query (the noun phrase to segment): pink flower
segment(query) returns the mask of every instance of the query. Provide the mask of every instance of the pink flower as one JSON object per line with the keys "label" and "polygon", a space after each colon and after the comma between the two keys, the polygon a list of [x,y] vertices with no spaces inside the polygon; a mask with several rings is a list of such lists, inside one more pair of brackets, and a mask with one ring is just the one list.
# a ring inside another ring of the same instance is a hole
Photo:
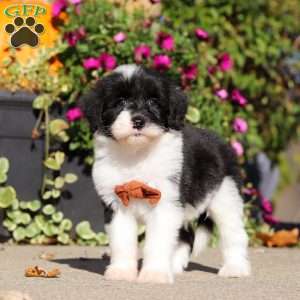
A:
{"label": "pink flower", "polygon": [[207,70],[210,75],[212,75],[216,73],[217,69],[217,67],[215,66],[209,66]]}
{"label": "pink flower", "polygon": [[120,43],[126,40],[127,37],[125,33],[124,32],[120,32],[116,34],[115,34],[113,38],[115,42]]}
{"label": "pink flower", "polygon": [[228,93],[226,89],[220,89],[216,91],[215,94],[217,96],[222,100],[224,100],[228,98]]}
{"label": "pink flower", "polygon": [[144,44],[141,44],[135,48],[134,51],[134,58],[137,63],[141,63],[143,59],[146,59],[150,57],[151,53],[151,48],[148,46]]}
{"label": "pink flower", "polygon": [[195,30],[195,34],[198,39],[203,40],[207,40],[209,37],[208,32],[207,32],[201,28],[196,28]]}
{"label": "pink flower", "polygon": [[243,133],[247,132],[248,128],[248,124],[247,123],[243,118],[237,117],[236,119],[235,117],[233,124],[233,128],[236,132]]}
{"label": "pink flower", "polygon": [[54,17],[58,17],[61,11],[65,10],[68,5],[68,4],[67,0],[55,0],[52,4],[52,16]]}
{"label": "pink flower", "polygon": [[235,152],[237,156],[242,156],[244,154],[244,150],[242,144],[239,142],[235,140],[233,140],[232,142],[231,140],[231,145]]}
{"label": "pink flower", "polygon": [[112,70],[116,67],[117,63],[117,61],[115,57],[114,56],[107,53],[104,53],[99,56],[100,67],[101,66],[105,71],[109,71]]}
{"label": "pink flower", "polygon": [[80,108],[79,107],[75,107],[70,109],[69,109],[66,114],[66,117],[69,122],[72,122],[77,120],[83,117],[83,114]]}
{"label": "pink flower", "polygon": [[263,197],[261,200],[261,204],[264,211],[264,212],[268,214],[272,214],[273,210],[272,204],[271,203],[267,198]]}
{"label": "pink flower", "polygon": [[154,68],[161,71],[166,70],[168,70],[171,66],[172,62],[171,58],[167,55],[163,54],[158,54],[156,55],[155,55],[153,60],[154,66]]}
{"label": "pink flower", "polygon": [[83,67],[88,70],[94,69],[98,69],[101,66],[99,58],[89,57],[91,58],[87,58],[83,60]]}
{"label": "pink flower", "polygon": [[278,223],[277,217],[276,219],[272,214],[263,214],[263,218],[265,222],[270,224],[274,224]]}
{"label": "pink flower", "polygon": [[231,94],[232,101],[239,104],[240,106],[244,106],[246,105],[248,101],[247,100],[241,93],[238,89],[234,89]]}
{"label": "pink flower", "polygon": [[64,39],[66,39],[68,43],[71,47],[75,46],[79,40],[84,38],[86,35],[86,33],[84,27],[81,26],[80,28],[72,32],[69,32],[64,35]]}
{"label": "pink flower", "polygon": [[156,39],[156,43],[160,46],[159,47],[168,51],[174,50],[174,39],[171,35],[164,32],[159,32]]}
{"label": "pink flower", "polygon": [[183,77],[188,80],[192,81],[192,80],[196,79],[198,72],[197,66],[196,64],[192,64],[187,66],[183,69],[182,73]]}
{"label": "pink flower", "polygon": [[69,0],[72,4],[77,5],[81,3],[81,0]]}
{"label": "pink flower", "polygon": [[233,67],[234,63],[231,57],[228,53],[224,53],[220,55],[218,59],[218,65],[221,71],[224,72],[231,70]]}

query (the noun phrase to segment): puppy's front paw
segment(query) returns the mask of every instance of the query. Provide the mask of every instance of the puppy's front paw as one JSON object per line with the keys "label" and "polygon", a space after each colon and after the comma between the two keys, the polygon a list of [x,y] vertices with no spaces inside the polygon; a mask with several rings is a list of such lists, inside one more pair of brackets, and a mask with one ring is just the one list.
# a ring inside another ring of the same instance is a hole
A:
{"label": "puppy's front paw", "polygon": [[109,266],[108,266],[105,272],[104,276],[106,280],[118,280],[131,281],[135,281],[137,277],[137,268],[131,267],[133,268],[123,268],[116,266],[111,265]]}
{"label": "puppy's front paw", "polygon": [[250,267],[251,266],[247,263],[245,263],[240,265],[238,264],[226,264],[219,270],[218,275],[222,277],[244,277],[249,276],[251,272]]}
{"label": "puppy's front paw", "polygon": [[151,283],[170,284],[174,282],[173,275],[167,272],[164,272],[152,270],[142,269],[138,277],[138,282],[143,283]]}

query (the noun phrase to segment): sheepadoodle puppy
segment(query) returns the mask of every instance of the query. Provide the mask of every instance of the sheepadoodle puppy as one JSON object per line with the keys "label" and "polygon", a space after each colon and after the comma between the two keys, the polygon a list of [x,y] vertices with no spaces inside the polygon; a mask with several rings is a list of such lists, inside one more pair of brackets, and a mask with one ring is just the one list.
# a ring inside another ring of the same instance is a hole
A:
{"label": "sheepadoodle puppy", "polygon": [[[231,148],[215,134],[205,129],[198,129],[184,123],[187,106],[187,96],[171,80],[162,74],[140,66],[132,65],[122,65],[96,83],[95,87],[81,101],[86,116],[94,133],[95,151],[95,159],[92,175],[95,187],[104,205],[106,229],[109,235],[111,252],[111,261],[105,273],[105,279],[147,282],[173,283],[175,274],[180,273],[187,267],[191,254],[199,254],[209,240],[214,221],[219,230],[224,263],[219,272],[220,277],[238,277],[250,275],[250,266],[247,255],[247,236],[243,224],[243,203],[239,190],[240,180],[235,155]],[[115,192],[115,186],[127,183],[133,180],[140,181],[161,192],[161,198],[155,206],[144,199],[130,199],[129,205],[125,206]],[[138,254],[137,232],[139,223],[144,223],[146,227],[146,234],[143,252],[143,265],[139,273],[137,264]],[[189,224],[195,219],[198,227],[194,231]]]}

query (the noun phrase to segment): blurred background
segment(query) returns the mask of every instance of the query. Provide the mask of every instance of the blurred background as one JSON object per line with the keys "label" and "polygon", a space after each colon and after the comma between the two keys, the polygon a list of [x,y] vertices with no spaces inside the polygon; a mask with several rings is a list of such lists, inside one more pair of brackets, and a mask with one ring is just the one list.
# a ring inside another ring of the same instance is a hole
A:
{"label": "blurred background", "polygon": [[[0,5],[0,154],[0,239],[19,243],[103,245],[109,243],[103,229],[103,211],[92,184],[90,174],[93,157],[93,141],[88,125],[78,105],[78,98],[98,80],[121,64],[130,63],[142,64],[168,74],[182,87],[189,96],[190,104],[186,119],[195,126],[213,129],[225,138],[237,154],[244,178],[243,194],[245,199],[245,223],[252,245],[285,246],[299,246],[300,212],[300,38],[300,0],[257,0],[249,1],[194,0],[97,0],[4,1]],[[33,25],[25,25],[29,16],[35,20]],[[43,25],[43,32],[37,31],[37,24]],[[17,17],[22,18],[24,25],[18,25]],[[12,31],[6,30],[8,24],[13,26]],[[29,45],[33,38],[37,45]]]}

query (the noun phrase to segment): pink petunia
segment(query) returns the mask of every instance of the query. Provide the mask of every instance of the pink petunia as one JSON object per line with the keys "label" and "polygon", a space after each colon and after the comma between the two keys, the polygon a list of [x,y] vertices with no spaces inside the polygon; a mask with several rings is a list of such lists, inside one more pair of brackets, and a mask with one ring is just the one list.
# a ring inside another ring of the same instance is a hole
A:
{"label": "pink petunia", "polygon": [[72,4],[77,5],[81,3],[83,1],[81,0],[69,0]]}
{"label": "pink petunia", "polygon": [[241,143],[235,140],[233,141],[231,141],[231,145],[237,156],[242,156],[244,153],[244,149]]}
{"label": "pink petunia", "polygon": [[66,114],[66,117],[69,122],[72,122],[77,120],[83,117],[83,114],[80,108],[79,107],[75,107],[70,109],[69,109]]}
{"label": "pink petunia", "polygon": [[191,64],[189,65],[184,68],[183,67],[182,74],[185,79],[186,79],[191,81],[196,79],[198,73],[198,69],[196,64]]}
{"label": "pink petunia", "polygon": [[125,33],[124,32],[120,32],[116,34],[115,34],[113,38],[116,43],[120,43],[125,41],[127,37]]}
{"label": "pink petunia", "polygon": [[141,63],[143,59],[146,59],[150,57],[151,53],[151,48],[148,46],[144,44],[141,44],[135,48],[134,51],[134,58],[137,63]]}
{"label": "pink petunia", "polygon": [[156,39],[156,42],[159,46],[161,48],[168,51],[174,50],[174,38],[170,34],[163,32],[159,32]]}
{"label": "pink petunia", "polygon": [[238,89],[234,89],[231,94],[232,101],[240,105],[241,106],[245,106],[248,102],[247,100],[241,93]]}
{"label": "pink petunia", "polygon": [[226,72],[232,69],[234,64],[234,63],[229,53],[222,53],[218,58],[218,65],[220,69],[222,72]]}
{"label": "pink petunia", "polygon": [[242,133],[246,133],[248,129],[248,125],[246,121],[242,118],[238,117],[236,117],[233,122],[233,129],[237,132]]}
{"label": "pink petunia", "polygon": [[52,4],[52,15],[54,18],[59,16],[60,12],[64,10],[65,10],[68,5],[68,4],[67,0],[55,0]]}
{"label": "pink petunia", "polygon": [[88,70],[94,69],[98,69],[101,65],[99,58],[89,57],[91,58],[87,58],[83,60],[83,67]]}
{"label": "pink petunia", "polygon": [[200,40],[207,40],[209,37],[208,32],[207,32],[201,28],[196,28],[194,32],[195,32],[196,37]]}
{"label": "pink petunia", "polygon": [[216,91],[215,94],[215,95],[221,99],[222,100],[224,100],[228,98],[228,93],[226,89],[220,89]]}
{"label": "pink petunia", "polygon": [[272,204],[267,198],[263,197],[261,200],[261,205],[263,209],[264,212],[268,214],[272,214],[273,210]]}
{"label": "pink petunia", "polygon": [[279,222],[278,219],[271,214],[263,214],[263,218],[265,222],[271,224],[275,224]]}
{"label": "pink petunia", "polygon": [[106,71],[108,71],[112,70],[116,67],[117,63],[117,59],[115,58],[116,57],[107,53],[102,53],[99,57],[100,66]]}
{"label": "pink petunia", "polygon": [[215,66],[209,66],[207,69],[208,73],[211,75],[215,74],[217,71],[217,67]]}
{"label": "pink petunia", "polygon": [[68,32],[64,35],[64,39],[67,40],[68,44],[72,47],[76,45],[78,41],[82,39],[86,36],[86,32],[83,26],[80,27],[80,28],[72,32]]}
{"label": "pink petunia", "polygon": [[158,54],[154,56],[153,60],[154,68],[161,71],[168,70],[171,66],[172,62],[171,58],[167,55],[163,54]]}

